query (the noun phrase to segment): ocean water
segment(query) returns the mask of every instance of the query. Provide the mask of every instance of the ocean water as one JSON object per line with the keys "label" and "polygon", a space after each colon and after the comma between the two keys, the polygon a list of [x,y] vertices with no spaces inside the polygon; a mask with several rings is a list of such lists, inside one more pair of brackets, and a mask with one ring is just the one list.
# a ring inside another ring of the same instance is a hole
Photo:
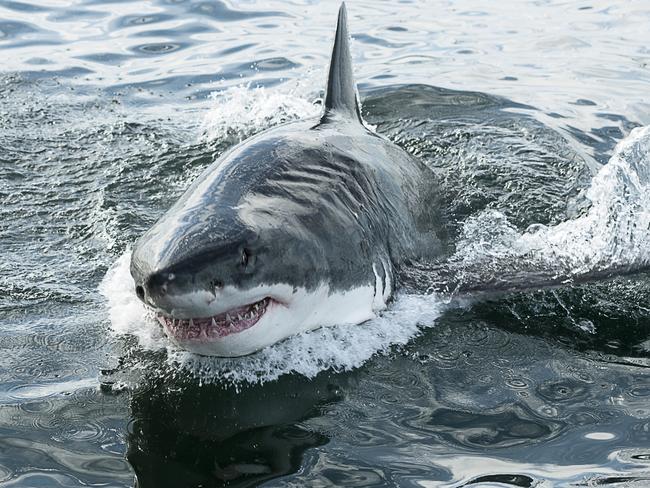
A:
{"label": "ocean water", "polygon": [[461,487],[650,486],[650,94],[650,5],[642,1],[348,2],[353,59],[367,123],[425,162],[437,176],[447,253],[437,262],[417,263],[401,272],[398,295],[383,316],[357,327],[334,327],[303,334],[242,359],[206,359],[174,349],[135,297],[127,266],[132,244],[177,198],[192,179],[228,147],[267,127],[319,114],[338,3],[302,1],[83,1],[0,1],[0,487],[384,486]]}

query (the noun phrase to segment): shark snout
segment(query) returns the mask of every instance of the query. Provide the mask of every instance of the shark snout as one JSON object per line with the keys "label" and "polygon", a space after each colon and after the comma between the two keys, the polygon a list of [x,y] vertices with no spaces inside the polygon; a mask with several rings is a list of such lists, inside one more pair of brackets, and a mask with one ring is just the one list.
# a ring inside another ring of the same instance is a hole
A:
{"label": "shark snout", "polygon": [[149,305],[155,306],[170,293],[173,283],[176,278],[175,274],[170,272],[156,272],[142,277],[136,280],[135,292],[139,299]]}
{"label": "shark snout", "polygon": [[211,280],[207,283],[200,282],[196,276],[168,271],[159,271],[135,279],[135,292],[139,299],[149,306],[159,311],[176,316],[200,317],[212,315],[211,311],[223,300],[223,292],[224,286],[223,282],[217,279]]}

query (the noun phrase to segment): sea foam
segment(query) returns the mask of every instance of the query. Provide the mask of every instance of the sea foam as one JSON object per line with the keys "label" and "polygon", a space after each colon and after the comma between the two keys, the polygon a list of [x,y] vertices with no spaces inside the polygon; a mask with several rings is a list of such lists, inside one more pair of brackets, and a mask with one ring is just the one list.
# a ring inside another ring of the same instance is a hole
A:
{"label": "sea foam", "polygon": [[496,270],[502,262],[515,263],[523,270],[531,267],[548,269],[561,276],[571,277],[611,269],[640,269],[650,265],[650,126],[636,128],[618,144],[608,163],[600,168],[585,193],[590,205],[583,215],[554,226],[532,225],[524,232],[519,232],[502,213],[495,210],[486,210],[468,219],[465,223],[454,256],[450,259],[460,268],[476,268],[480,266]]}

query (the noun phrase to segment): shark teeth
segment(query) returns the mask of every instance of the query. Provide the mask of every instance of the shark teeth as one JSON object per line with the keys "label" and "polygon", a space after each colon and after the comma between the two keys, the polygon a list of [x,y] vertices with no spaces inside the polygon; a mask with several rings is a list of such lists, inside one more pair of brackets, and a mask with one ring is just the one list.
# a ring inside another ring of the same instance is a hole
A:
{"label": "shark teeth", "polygon": [[257,323],[265,313],[272,300],[267,297],[257,302],[210,317],[200,318],[178,319],[162,314],[158,314],[157,318],[169,336],[180,341],[208,341],[217,339],[249,329]]}

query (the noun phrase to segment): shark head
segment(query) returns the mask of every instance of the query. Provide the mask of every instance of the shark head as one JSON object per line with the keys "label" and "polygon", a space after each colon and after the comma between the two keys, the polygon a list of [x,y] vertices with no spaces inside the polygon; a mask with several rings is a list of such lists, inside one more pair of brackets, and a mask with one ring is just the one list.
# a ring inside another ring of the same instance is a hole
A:
{"label": "shark head", "polygon": [[388,255],[379,244],[382,226],[374,222],[368,199],[374,194],[372,177],[367,177],[349,154],[354,146],[378,139],[362,125],[349,52],[345,5],[340,8],[323,115],[319,123],[304,121],[266,131],[231,149],[203,172],[165,215],[137,241],[132,254],[131,269],[138,297],[154,310],[168,337],[182,349],[205,355],[224,356],[244,356],[296,333],[328,325],[356,324],[372,318],[376,311],[384,307],[393,287]]}

